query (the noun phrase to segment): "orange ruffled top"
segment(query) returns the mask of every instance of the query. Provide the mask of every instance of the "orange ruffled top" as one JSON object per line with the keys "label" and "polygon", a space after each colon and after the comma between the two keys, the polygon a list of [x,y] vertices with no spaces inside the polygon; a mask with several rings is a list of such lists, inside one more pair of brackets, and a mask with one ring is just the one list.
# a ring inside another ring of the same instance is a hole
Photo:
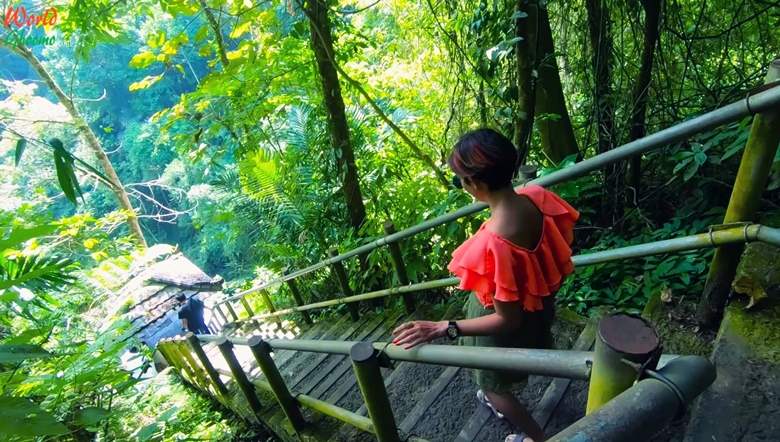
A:
{"label": "orange ruffled top", "polygon": [[553,294],[560,286],[564,277],[573,271],[570,246],[573,240],[573,227],[580,214],[565,201],[554,193],[536,185],[529,185],[516,192],[529,198],[543,214],[543,223],[540,241],[534,250],[521,247],[487,228],[489,221],[484,222],[478,232],[458,247],[452,254],[453,258],[447,268],[460,279],[460,289],[474,292],[481,304],[487,308],[492,308],[494,299],[504,302],[522,301],[525,311],[538,311],[543,309],[542,298]]}

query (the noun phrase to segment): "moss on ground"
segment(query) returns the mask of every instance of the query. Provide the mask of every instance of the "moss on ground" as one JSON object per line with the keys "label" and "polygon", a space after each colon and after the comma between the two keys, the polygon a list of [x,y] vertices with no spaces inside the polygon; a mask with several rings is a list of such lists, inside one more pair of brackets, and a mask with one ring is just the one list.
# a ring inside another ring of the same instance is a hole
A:
{"label": "moss on ground", "polygon": [[689,302],[673,303],[666,304],[660,300],[660,291],[649,299],[648,303],[642,315],[652,323],[661,339],[664,354],[696,355],[708,357],[712,354],[714,334],[705,331],[701,331],[694,321],[696,305],[693,301]]}
{"label": "moss on ground", "polygon": [[765,301],[760,306],[750,310],[744,308],[745,302],[741,300],[734,303],[727,309],[726,318],[733,332],[742,338],[755,355],[773,364],[780,364],[780,328],[777,324],[780,319],[780,299],[774,297]]}

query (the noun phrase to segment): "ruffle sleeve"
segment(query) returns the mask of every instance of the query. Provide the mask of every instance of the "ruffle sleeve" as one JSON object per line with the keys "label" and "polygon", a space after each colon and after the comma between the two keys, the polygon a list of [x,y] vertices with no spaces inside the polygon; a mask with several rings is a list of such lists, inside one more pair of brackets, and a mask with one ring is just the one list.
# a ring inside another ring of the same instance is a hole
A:
{"label": "ruffle sleeve", "polygon": [[525,311],[543,310],[542,298],[556,292],[566,275],[573,271],[570,245],[573,239],[573,227],[580,214],[565,201],[553,193],[538,186],[528,186],[517,192],[531,199],[543,215],[542,235],[536,248],[532,250],[518,246],[490,230],[483,224],[479,231],[454,251],[447,269],[460,278],[459,289],[473,291],[485,307],[492,307],[494,299],[505,302],[522,301]]}

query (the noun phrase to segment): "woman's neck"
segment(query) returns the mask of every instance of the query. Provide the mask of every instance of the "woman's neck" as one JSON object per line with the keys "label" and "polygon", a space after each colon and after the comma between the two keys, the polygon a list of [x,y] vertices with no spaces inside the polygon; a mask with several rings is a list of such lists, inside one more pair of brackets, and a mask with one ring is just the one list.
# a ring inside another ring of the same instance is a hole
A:
{"label": "woman's neck", "polygon": [[500,211],[506,206],[512,202],[516,196],[514,189],[510,186],[507,187],[491,192],[486,198],[485,202],[489,205],[491,212],[495,214],[497,210]]}

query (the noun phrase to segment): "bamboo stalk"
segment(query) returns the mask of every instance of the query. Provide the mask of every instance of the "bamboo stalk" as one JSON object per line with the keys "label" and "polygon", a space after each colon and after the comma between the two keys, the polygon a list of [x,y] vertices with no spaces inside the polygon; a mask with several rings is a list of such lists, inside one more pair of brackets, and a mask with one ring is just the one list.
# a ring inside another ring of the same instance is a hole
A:
{"label": "bamboo stalk", "polygon": [[[760,204],[761,195],[766,185],[780,139],[780,105],[756,115],[753,120],[749,137],[743,153],[723,223],[746,221],[753,221]],[[720,247],[716,251],[711,264],[704,290],[697,309],[697,320],[704,326],[713,328],[719,323],[743,249],[743,244],[736,244],[725,247]],[[780,59],[776,59],[771,63],[764,83],[771,83],[780,80]]]}

